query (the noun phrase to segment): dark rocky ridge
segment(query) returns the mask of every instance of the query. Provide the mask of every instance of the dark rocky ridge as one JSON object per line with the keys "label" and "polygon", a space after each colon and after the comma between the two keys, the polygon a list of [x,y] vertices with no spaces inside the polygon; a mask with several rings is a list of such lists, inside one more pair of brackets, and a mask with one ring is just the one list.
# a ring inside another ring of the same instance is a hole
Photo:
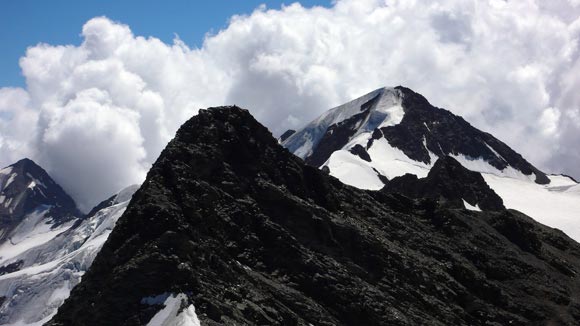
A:
{"label": "dark rocky ridge", "polygon": [[400,193],[406,196],[417,199],[424,198],[429,198],[443,201],[447,207],[464,208],[463,199],[473,206],[477,206],[483,210],[504,210],[503,200],[489,187],[483,178],[480,173],[468,170],[453,158],[445,155],[437,160],[425,178],[419,179],[415,175],[409,174],[399,177],[394,178],[386,183],[382,191],[389,193]]}
{"label": "dark rocky ridge", "polygon": [[247,111],[234,107],[206,109],[184,124],[160,156],[91,267],[49,325],[145,325],[161,307],[140,304],[142,298],[168,292],[187,293],[203,325],[575,325],[580,318],[580,246],[559,231],[546,227],[515,211],[476,212],[440,206],[432,199],[413,200],[398,194],[365,191],[350,187],[304,163],[279,145],[266,128],[257,123]]}
{"label": "dark rocky ridge", "polygon": [[[52,206],[47,214],[48,217],[53,217],[56,224],[65,222],[82,215],[78,210],[74,201],[48,174],[45,170],[29,159],[25,158],[7,167],[12,169],[10,175],[2,176],[0,179],[0,196],[4,196],[4,201],[0,208],[0,241],[5,240],[4,238],[14,227],[20,223],[23,217],[41,206]],[[34,179],[41,183],[33,187],[28,187]],[[10,205],[5,205],[10,199]],[[12,179],[11,175],[15,175]]]}
{"label": "dark rocky ridge", "polygon": [[279,141],[282,142],[289,138],[291,136],[296,132],[296,130],[290,129],[286,131],[280,136]]}

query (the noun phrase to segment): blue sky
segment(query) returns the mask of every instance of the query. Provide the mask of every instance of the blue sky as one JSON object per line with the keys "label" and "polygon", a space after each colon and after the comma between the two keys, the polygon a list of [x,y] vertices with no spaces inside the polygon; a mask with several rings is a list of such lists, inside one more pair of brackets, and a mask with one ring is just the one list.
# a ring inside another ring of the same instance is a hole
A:
{"label": "blue sky", "polygon": [[[82,41],[80,35],[83,24],[91,18],[104,15],[111,19],[129,25],[136,35],[153,36],[170,43],[176,34],[191,47],[201,46],[204,36],[208,32],[216,32],[226,27],[230,16],[237,14],[248,14],[261,4],[265,4],[268,8],[279,8],[284,4],[289,4],[297,1],[261,0],[230,0],[190,1],[184,0],[172,1],[106,0],[66,1],[62,0],[48,1],[14,0],[5,0],[0,3],[0,42],[2,46],[0,52],[0,87],[25,86],[18,62],[19,58],[24,55],[27,47],[35,45],[41,42],[53,45],[78,44]],[[317,5],[330,6],[331,0],[304,0],[299,2],[306,7]]]}

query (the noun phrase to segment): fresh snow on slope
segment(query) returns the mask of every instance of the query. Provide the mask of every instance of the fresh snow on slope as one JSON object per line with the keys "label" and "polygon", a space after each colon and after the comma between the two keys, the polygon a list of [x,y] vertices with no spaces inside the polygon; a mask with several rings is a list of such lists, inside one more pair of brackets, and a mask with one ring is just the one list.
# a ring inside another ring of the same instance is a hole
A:
{"label": "fresh snow on slope", "polygon": [[[431,165],[415,161],[411,159],[400,150],[390,145],[384,137],[374,141],[372,145],[367,151],[372,160],[368,162],[353,154],[349,150],[353,147],[358,144],[365,147],[368,140],[371,136],[371,132],[366,132],[355,137],[342,149],[334,152],[323,166],[329,166],[331,176],[336,177],[344,183],[361,189],[376,190],[381,189],[384,185],[378,176],[377,172],[389,179],[409,173],[417,175],[420,179],[428,174]],[[436,156],[431,153],[433,163],[436,159]]]}
{"label": "fresh snow on slope", "polygon": [[[534,182],[488,174],[482,174],[485,180],[488,184],[504,201],[504,205],[508,208],[516,209],[533,218],[540,223],[562,230],[570,237],[580,242],[580,193],[562,191],[560,177],[552,176],[548,177],[555,182],[556,186],[550,185],[539,185]],[[572,187],[578,187],[578,184]]]}
{"label": "fresh snow on slope", "polygon": [[[156,313],[146,326],[200,326],[199,320],[195,312],[195,309],[193,305],[187,305],[184,309],[180,309],[187,304],[187,296],[182,293],[176,295],[174,294],[167,296],[164,302],[164,307]],[[147,300],[148,303],[151,300]]]}
{"label": "fresh snow on slope", "polygon": [[312,153],[312,149],[317,146],[329,127],[348,119],[361,112],[361,106],[380,95],[378,102],[371,109],[371,113],[358,127],[358,133],[371,131],[380,126],[386,126],[400,123],[404,115],[400,93],[393,88],[380,88],[352,101],[332,109],[326,112],[303,128],[295,133],[283,142],[283,145],[296,155],[302,158],[306,157]]}
{"label": "fresh snow on slope", "polygon": [[566,190],[567,193],[576,194],[578,196],[580,196],[580,185],[576,185],[571,187]]}
{"label": "fresh snow on slope", "polygon": [[[108,237],[118,219],[126,208],[133,193],[137,190],[138,186],[132,186],[121,191],[115,198],[110,206],[103,208],[87,219],[81,219],[68,223],[49,231],[50,235],[43,238],[32,236],[35,240],[34,245],[19,252],[15,255],[12,248],[3,246],[0,249],[0,255],[4,257],[0,266],[4,266],[11,263],[20,264],[18,270],[0,276],[0,295],[7,298],[0,308],[0,325],[40,325],[48,320],[69,295],[72,288],[79,283],[83,274],[90,266],[93,260]],[[31,235],[36,232],[33,227]]]}
{"label": "fresh snow on slope", "polygon": [[474,211],[481,211],[481,210],[478,205],[475,205],[475,206],[468,203],[467,201],[463,200],[463,203],[466,209]]}
{"label": "fresh snow on slope", "polygon": [[384,185],[376,173],[373,169],[371,164],[345,150],[341,150],[333,153],[325,165],[329,167],[331,175],[337,178],[344,183],[358,188],[365,189],[376,190],[381,189]]}
{"label": "fresh snow on slope", "polygon": [[16,257],[26,251],[46,243],[67,230],[73,225],[74,221],[71,221],[56,227],[43,217],[49,211],[50,207],[45,207],[35,211],[24,218],[23,222],[18,225],[17,229],[13,231],[10,238],[0,246],[0,266],[6,265]]}
{"label": "fresh snow on slope", "polygon": [[9,185],[10,185],[16,176],[16,174],[12,173],[12,167],[7,167],[1,170],[0,171],[0,191],[1,191]]}
{"label": "fresh snow on slope", "polygon": [[510,166],[507,167],[502,170],[500,170],[490,164],[485,160],[481,158],[472,158],[462,154],[448,155],[455,159],[465,167],[470,170],[479,172],[484,173],[495,175],[499,177],[507,177],[516,179],[521,180],[525,180],[533,182],[535,181],[535,174],[527,175],[523,174],[522,172]]}

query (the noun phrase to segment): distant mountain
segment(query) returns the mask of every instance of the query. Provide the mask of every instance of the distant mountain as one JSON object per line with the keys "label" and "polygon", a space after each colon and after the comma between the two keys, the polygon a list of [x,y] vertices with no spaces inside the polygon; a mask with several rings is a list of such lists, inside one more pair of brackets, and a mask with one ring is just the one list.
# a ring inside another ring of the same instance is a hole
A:
{"label": "distant mountain", "polygon": [[[580,266],[580,244],[518,212],[497,207],[479,212],[455,205],[457,194],[474,206],[499,201],[478,174],[465,169],[453,158],[440,158],[426,179],[416,181],[413,192],[438,195],[413,197],[385,191],[367,191],[348,186],[317,168],[308,165],[279,145],[278,141],[246,111],[235,106],[202,110],[182,126],[154,164],[140,190],[136,193],[91,267],[48,325],[444,325],[576,325],[580,317],[578,290]],[[437,180],[434,192],[424,186]],[[449,192],[456,183],[465,188]],[[372,161],[378,159],[370,150]]]}
{"label": "distant mountain", "polygon": [[39,325],[52,317],[57,309],[68,296],[71,289],[78,283],[124,210],[136,187],[127,188],[103,203],[86,216],[80,213],[71,197],[40,167],[28,159],[24,159],[0,171],[0,198],[2,202],[0,211],[2,219],[0,245],[0,325]]}
{"label": "distant mountain", "polygon": [[29,232],[29,229],[41,225],[57,225],[65,223],[81,215],[72,199],[59,185],[55,183],[45,171],[31,160],[23,159],[16,163],[0,170],[0,242],[10,238],[15,243],[22,232]]}
{"label": "distant mountain", "polygon": [[470,170],[482,173],[484,180],[502,199],[506,207],[516,209],[547,225],[561,229],[580,242],[580,196],[566,190],[579,184],[571,178],[558,175],[547,175],[531,164],[508,146],[490,134],[476,129],[463,119],[446,110],[434,107],[422,96],[407,88],[399,86],[394,88],[382,88],[326,112],[284,140],[281,144],[311,165],[325,169],[345,183],[359,188],[375,190],[382,189],[389,180],[409,173],[420,178],[426,177],[438,158],[451,157]]}

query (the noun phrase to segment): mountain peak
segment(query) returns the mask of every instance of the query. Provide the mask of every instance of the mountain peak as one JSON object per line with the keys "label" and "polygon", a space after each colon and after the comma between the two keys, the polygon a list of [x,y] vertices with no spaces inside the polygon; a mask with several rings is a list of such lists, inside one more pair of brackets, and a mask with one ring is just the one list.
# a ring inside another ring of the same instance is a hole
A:
{"label": "mountain peak", "polygon": [[63,219],[68,219],[75,215],[80,216],[73,199],[53,180],[45,170],[33,161],[27,158],[24,158],[11,165],[0,170],[0,225],[3,225],[5,231],[8,227],[7,224],[11,224],[20,220],[23,216],[32,212],[40,207],[50,208],[55,215]]}
{"label": "mountain peak", "polygon": [[34,161],[28,158],[23,158],[21,159],[10,166],[35,166],[40,168]]}
{"label": "mountain peak", "polygon": [[[333,173],[331,155],[342,150],[347,152],[358,144],[368,151],[374,146],[375,152],[382,151],[380,162],[371,163],[373,169],[378,170],[380,174],[390,178],[409,172],[404,169],[388,169],[381,171],[380,165],[391,159],[399,161],[408,161],[410,165],[429,167],[433,165],[437,158],[452,155],[469,169],[500,175],[518,176],[524,179],[532,179],[539,184],[546,184],[551,181],[544,173],[532,165],[505,144],[491,135],[475,128],[462,118],[446,110],[435,107],[423,96],[406,87],[399,86],[392,88],[380,88],[359,98],[327,111],[284,141],[282,145],[311,165],[320,167],[326,164]],[[381,181],[373,182],[373,189],[381,188]],[[381,151],[375,147],[384,147]]]}
{"label": "mountain peak", "polygon": [[395,125],[401,122],[405,114],[402,104],[402,92],[396,88],[382,87],[347,103],[334,108],[324,113],[301,130],[284,140],[283,145],[296,155],[304,159],[308,163],[315,166],[321,166],[337,148],[341,148],[347,145],[349,141],[364,133],[371,133],[378,128]]}
{"label": "mountain peak", "polygon": [[[472,213],[463,209],[448,208],[429,201],[415,203],[402,196],[362,190],[347,186],[304,162],[279,145],[276,139],[246,111],[235,107],[205,109],[184,124],[160,155],[88,271],[49,325],[144,325],[162,318],[160,311],[185,311],[205,325],[413,325],[437,322],[441,324],[509,324],[522,325],[552,321],[571,324],[577,314],[577,299],[572,294],[577,281],[575,270],[579,269],[578,245],[563,235],[511,211]],[[534,242],[532,246],[525,246],[528,239]]]}

